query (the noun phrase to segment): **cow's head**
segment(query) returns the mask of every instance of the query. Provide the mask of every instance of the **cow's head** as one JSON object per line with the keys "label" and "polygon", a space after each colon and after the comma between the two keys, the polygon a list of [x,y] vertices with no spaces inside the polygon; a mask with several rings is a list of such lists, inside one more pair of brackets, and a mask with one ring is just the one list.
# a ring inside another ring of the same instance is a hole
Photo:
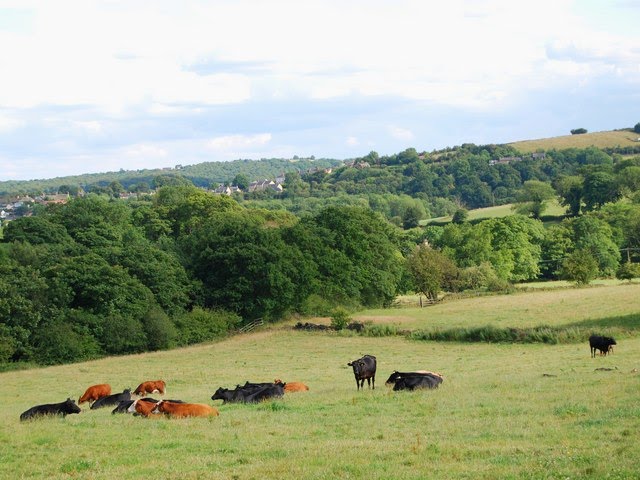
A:
{"label": "cow's head", "polygon": [[75,403],[75,400],[68,398],[64,403],[64,408],[67,413],[79,413],[81,412],[81,408]]}

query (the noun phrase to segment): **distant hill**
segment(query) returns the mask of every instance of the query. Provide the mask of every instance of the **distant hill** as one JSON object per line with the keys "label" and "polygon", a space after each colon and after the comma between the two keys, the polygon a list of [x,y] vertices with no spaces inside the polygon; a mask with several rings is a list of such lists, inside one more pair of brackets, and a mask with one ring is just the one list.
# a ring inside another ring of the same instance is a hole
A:
{"label": "distant hill", "polygon": [[630,129],[624,129],[562,136],[533,140],[526,140],[514,142],[508,144],[522,153],[530,153],[538,151],[546,151],[554,149],[558,150],[572,148],[586,148],[591,146],[603,149],[611,148],[630,147],[637,147],[640,143],[640,135],[634,132]]}

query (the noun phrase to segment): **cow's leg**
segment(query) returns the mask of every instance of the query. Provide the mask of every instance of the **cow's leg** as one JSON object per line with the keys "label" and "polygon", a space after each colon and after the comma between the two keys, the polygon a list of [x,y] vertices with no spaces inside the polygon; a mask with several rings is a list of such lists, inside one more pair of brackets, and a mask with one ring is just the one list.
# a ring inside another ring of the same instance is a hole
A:
{"label": "cow's leg", "polygon": [[372,389],[375,389],[375,376],[373,376],[372,379]]}

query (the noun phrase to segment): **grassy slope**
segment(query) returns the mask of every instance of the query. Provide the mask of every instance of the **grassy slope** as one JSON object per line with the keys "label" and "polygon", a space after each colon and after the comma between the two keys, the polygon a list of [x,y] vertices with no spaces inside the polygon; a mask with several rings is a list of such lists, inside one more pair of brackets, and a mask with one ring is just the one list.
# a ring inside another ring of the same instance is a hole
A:
{"label": "grassy slope", "polygon": [[[397,338],[371,338],[299,332],[278,328],[236,337],[219,343],[166,352],[114,358],[79,364],[0,374],[0,392],[3,402],[0,418],[0,478],[225,478],[249,479],[302,478],[422,479],[427,478],[632,478],[637,472],[637,458],[640,453],[640,408],[638,404],[640,337],[620,341],[613,356],[590,359],[587,345],[497,345],[418,342]],[[276,377],[306,382],[312,390],[260,405],[220,405],[220,417],[210,420],[146,420],[126,415],[111,415],[108,409],[84,412],[66,418],[20,423],[17,416],[30,406],[79,396],[87,385],[107,381],[117,390],[152,378],[165,378],[170,398],[208,403],[215,388],[249,380],[266,381]],[[432,318],[458,317],[468,325],[484,324],[509,309],[528,310],[529,320],[513,315],[510,322],[548,323],[550,315],[556,324],[591,318],[590,307],[575,313],[567,290],[498,297],[484,305],[462,301],[422,310]],[[426,368],[442,372],[446,379],[439,391],[391,392],[381,384],[392,370]],[[585,303],[592,296],[600,299],[600,310],[608,316],[623,314],[628,308],[637,313],[637,289],[591,289],[577,290]],[[354,377],[345,363],[364,353],[378,355],[378,389],[356,393]],[[612,371],[593,371],[597,367],[618,368]],[[386,315],[407,313],[402,310],[390,310]]]}
{"label": "grassy slope", "polygon": [[518,141],[509,144],[522,153],[529,153],[541,150],[561,149],[572,148],[586,148],[592,146],[600,148],[615,147],[622,147],[638,145],[638,141],[639,135],[631,130],[615,130],[611,131],[596,132],[578,135],[568,135],[542,139]]}

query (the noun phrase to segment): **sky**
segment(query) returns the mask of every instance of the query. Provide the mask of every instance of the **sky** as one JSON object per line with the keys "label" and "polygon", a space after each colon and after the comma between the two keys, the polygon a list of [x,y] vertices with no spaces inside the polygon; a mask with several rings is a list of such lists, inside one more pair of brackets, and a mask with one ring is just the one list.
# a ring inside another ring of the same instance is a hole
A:
{"label": "sky", "polygon": [[584,128],[591,132],[633,127],[640,119],[640,0],[539,0],[533,3],[508,0],[124,0],[0,0],[0,181],[52,178],[78,174],[191,165],[209,161],[304,157],[346,159],[364,156],[373,151],[385,156],[406,150],[431,151],[465,143],[486,144],[568,135],[571,129]]}

